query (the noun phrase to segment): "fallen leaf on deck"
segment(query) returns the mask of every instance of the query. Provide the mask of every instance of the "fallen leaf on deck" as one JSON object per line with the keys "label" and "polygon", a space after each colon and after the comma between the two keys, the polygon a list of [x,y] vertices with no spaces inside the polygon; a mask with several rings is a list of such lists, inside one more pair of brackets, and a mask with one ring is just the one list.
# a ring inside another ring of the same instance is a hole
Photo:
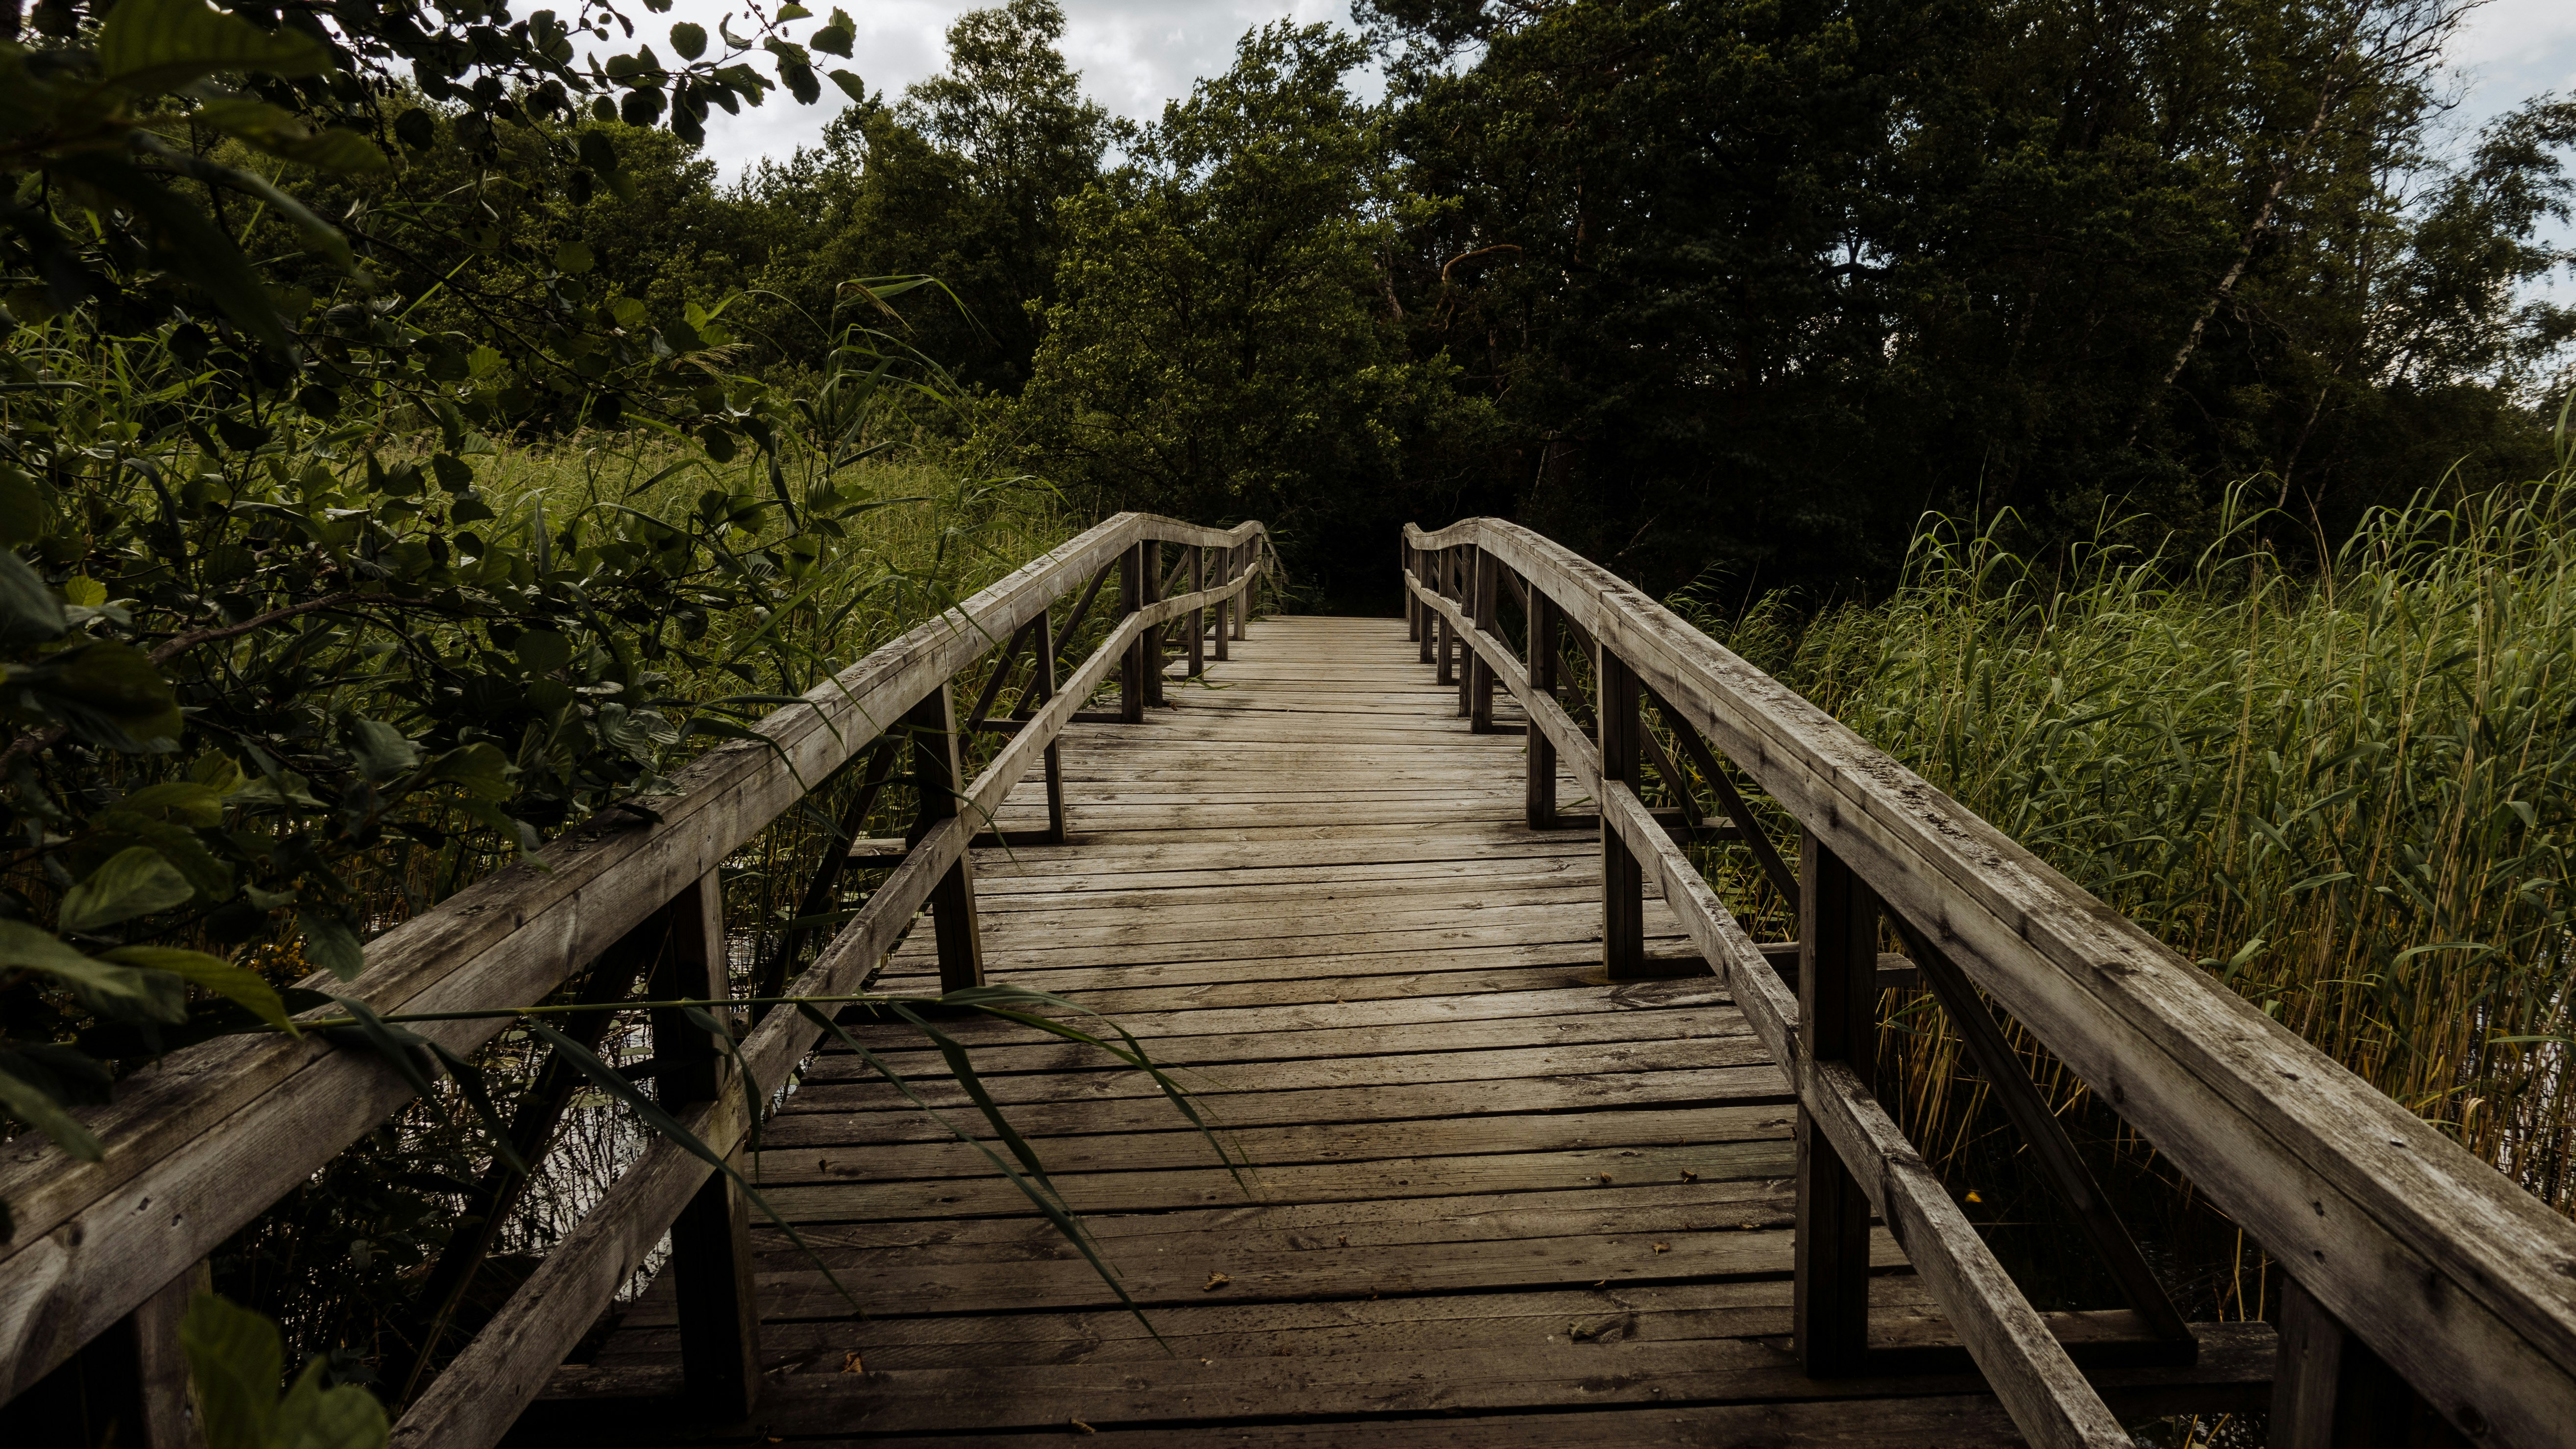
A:
{"label": "fallen leaf on deck", "polygon": [[846,1353],[845,1362],[840,1372],[855,1374],[864,1373],[861,1353],[855,1349]]}
{"label": "fallen leaf on deck", "polygon": [[1069,1418],[1069,1424],[1073,1430],[1086,1435],[1097,1434],[1097,1430],[1078,1418]]}
{"label": "fallen leaf on deck", "polygon": [[1681,1177],[1684,1182],[1693,1182],[1697,1181],[1697,1172],[1684,1168],[1681,1172]]}
{"label": "fallen leaf on deck", "polygon": [[1207,1282],[1203,1287],[1203,1291],[1213,1291],[1231,1284],[1233,1280],[1227,1275],[1221,1272],[1212,1272]]}
{"label": "fallen leaf on deck", "polygon": [[1653,1253],[1659,1255],[1666,1253],[1670,1250],[1669,1244],[1665,1243],[1655,1243],[1650,1245]]}

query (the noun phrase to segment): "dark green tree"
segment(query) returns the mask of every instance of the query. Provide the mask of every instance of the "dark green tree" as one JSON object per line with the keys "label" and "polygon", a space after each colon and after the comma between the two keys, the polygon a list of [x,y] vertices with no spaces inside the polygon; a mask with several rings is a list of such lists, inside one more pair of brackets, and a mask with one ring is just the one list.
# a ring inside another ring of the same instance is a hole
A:
{"label": "dark green tree", "polygon": [[[1065,253],[1031,384],[1005,426],[1025,431],[1028,460],[1096,511],[1138,506],[1211,521],[1260,516],[1289,538],[1297,559],[1329,589],[1335,567],[1383,575],[1384,544],[1422,470],[1419,460],[1474,432],[1480,410],[1458,405],[1445,364],[1411,359],[1379,259],[1394,240],[1395,200],[1381,177],[1375,119],[1342,83],[1365,51],[1328,28],[1278,23],[1246,35],[1229,74],[1201,82],[1134,139],[1131,164],[1065,207]],[[1341,544],[1360,538],[1369,552],[1354,558]]]}

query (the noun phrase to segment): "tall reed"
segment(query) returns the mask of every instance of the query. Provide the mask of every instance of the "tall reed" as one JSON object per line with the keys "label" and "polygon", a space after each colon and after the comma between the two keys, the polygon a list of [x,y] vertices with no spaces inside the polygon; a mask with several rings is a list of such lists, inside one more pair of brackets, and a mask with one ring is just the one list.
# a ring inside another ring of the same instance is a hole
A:
{"label": "tall reed", "polygon": [[[1922,535],[1901,588],[1883,604],[1835,608],[1801,627],[1775,602],[1721,628],[1736,647],[2556,1208],[2576,1210],[2576,1080],[2571,1080],[2570,836],[2576,836],[2576,480],[2564,474],[2524,488],[2373,514],[2320,572],[2284,572],[2247,516],[2192,559],[2098,545],[2039,561],[1945,525]],[[1978,1092],[1908,1091],[1920,1143],[1958,1147],[1976,1115]],[[1938,1028],[1898,1035],[1891,1048],[1916,1086],[1959,1080],[1957,1039]]]}

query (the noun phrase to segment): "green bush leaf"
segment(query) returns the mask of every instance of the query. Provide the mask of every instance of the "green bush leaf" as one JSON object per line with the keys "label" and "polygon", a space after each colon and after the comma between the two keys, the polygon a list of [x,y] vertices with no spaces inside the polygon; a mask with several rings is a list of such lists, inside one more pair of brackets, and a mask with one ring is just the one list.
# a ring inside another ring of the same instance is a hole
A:
{"label": "green bush leaf", "polygon": [[47,532],[49,519],[41,494],[32,476],[13,465],[0,462],[0,548],[12,548],[39,540]]}
{"label": "green bush leaf", "polygon": [[362,718],[352,721],[344,737],[362,773],[370,780],[380,783],[406,775],[418,767],[421,757],[418,747],[391,724]]}
{"label": "green bush leaf", "polygon": [[158,739],[176,738],[182,727],[171,685],[145,654],[120,640],[102,639],[57,656],[58,667],[37,686],[69,724],[96,739],[109,729],[121,733],[125,739],[101,738],[101,742],[140,747]]}
{"label": "green bush leaf", "polygon": [[59,638],[69,627],[62,605],[35,570],[12,550],[0,550],[0,644],[20,645]]}
{"label": "green bush leaf", "polygon": [[131,846],[116,853],[63,896],[58,915],[61,929],[87,933],[186,903],[195,894],[184,875],[158,852],[146,846]]}
{"label": "green bush leaf", "polygon": [[852,101],[864,104],[868,98],[864,82],[858,74],[845,68],[829,71],[829,77]]}
{"label": "green bush leaf", "polygon": [[706,51],[708,37],[704,27],[691,22],[679,22],[670,27],[669,38],[676,52],[684,59],[695,60]]}
{"label": "green bush leaf", "polygon": [[327,970],[343,981],[354,979],[364,967],[364,952],[356,928],[344,915],[329,907],[306,906],[298,911],[297,921],[305,942],[305,958],[308,963]]}
{"label": "green bush leaf", "polygon": [[488,743],[474,743],[443,754],[433,762],[429,776],[430,782],[460,784],[474,797],[485,800],[506,799],[511,792],[509,777],[512,767],[508,758],[500,749]]}
{"label": "green bush leaf", "polygon": [[330,68],[330,54],[320,42],[292,30],[267,31],[242,19],[216,11],[202,0],[122,0],[108,13],[99,35],[98,54],[106,85],[135,94],[162,92],[222,71],[251,71],[286,77],[314,75]]}
{"label": "green bush leaf", "polygon": [[178,978],[92,959],[47,932],[23,922],[0,920],[0,966],[45,972],[71,984],[93,1011],[122,1020],[151,1020],[175,1024],[186,1019],[185,997]]}
{"label": "green bush leaf", "polygon": [[156,816],[178,816],[194,827],[212,827],[222,824],[224,795],[209,785],[190,780],[166,782],[137,790],[116,803],[118,809]]}
{"label": "green bush leaf", "polygon": [[846,22],[846,17],[836,10],[834,23],[818,30],[811,35],[808,42],[813,49],[845,58],[851,57],[855,33]]}
{"label": "green bush leaf", "polygon": [[0,1108],[44,1134],[66,1153],[82,1161],[97,1162],[103,1160],[103,1150],[94,1133],[67,1112],[46,1090],[4,1070],[0,1070]]}
{"label": "green bush leaf", "polygon": [[382,1449],[390,1436],[383,1410],[366,1390],[356,1385],[325,1386],[325,1360],[314,1357],[282,1396],[278,1388],[284,1360],[280,1333],[270,1319],[210,1292],[197,1295],[181,1325],[181,1341],[188,1359],[206,1449]]}
{"label": "green bush leaf", "polygon": [[264,1021],[292,1035],[298,1034],[277,991],[255,972],[206,953],[167,947],[134,946],[103,953],[107,961],[144,969],[168,972],[238,1003]]}
{"label": "green bush leaf", "polygon": [[253,100],[227,99],[203,102],[195,114],[203,123],[271,154],[324,171],[347,174],[382,172],[389,166],[384,155],[359,133],[335,127],[316,128],[280,107]]}

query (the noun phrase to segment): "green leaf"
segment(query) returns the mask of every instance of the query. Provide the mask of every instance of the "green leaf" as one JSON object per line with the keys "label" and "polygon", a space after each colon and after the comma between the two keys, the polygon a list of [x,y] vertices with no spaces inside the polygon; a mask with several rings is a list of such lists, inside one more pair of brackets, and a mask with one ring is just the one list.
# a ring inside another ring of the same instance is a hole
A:
{"label": "green leaf", "polygon": [[361,1386],[354,1384],[324,1386],[326,1361],[320,1355],[313,1358],[277,1407],[275,1444],[281,1449],[382,1449],[390,1437],[383,1407]]}
{"label": "green leaf", "polygon": [[547,629],[532,629],[520,634],[513,647],[522,666],[534,673],[545,673],[564,668],[572,659],[571,643],[559,632]]}
{"label": "green leaf", "polygon": [[829,76],[834,82],[852,101],[864,104],[868,98],[866,88],[862,78],[853,71],[843,68],[830,71]]}
{"label": "green leaf", "polygon": [[94,1012],[125,1020],[151,1020],[175,1024],[186,1019],[185,995],[176,977],[91,959],[47,932],[23,922],[0,920],[0,967],[41,971],[70,983]]}
{"label": "green leaf", "polygon": [[150,815],[177,816],[194,826],[209,827],[220,825],[223,819],[224,795],[208,785],[191,780],[166,782],[145,787],[118,800],[116,808]]}
{"label": "green leaf", "polygon": [[69,627],[62,605],[35,570],[12,550],[0,550],[0,644],[17,645],[47,641],[60,637]]}
{"label": "green leaf", "polygon": [[268,31],[237,17],[218,12],[200,0],[121,0],[108,14],[99,34],[98,58],[108,86],[139,95],[165,91],[222,71],[253,71],[284,77],[315,75],[330,69],[330,52],[317,40],[292,30]]}
{"label": "green leaf", "polygon": [[147,656],[120,640],[102,639],[57,656],[53,671],[34,684],[70,725],[95,741],[138,749],[154,740],[177,737],[183,725],[170,684]]}
{"label": "green leaf", "polygon": [[58,926],[67,931],[90,932],[186,903],[194,893],[183,874],[158,852],[144,846],[132,846],[116,853],[63,896],[59,911]]}
{"label": "green leaf", "polygon": [[344,735],[344,741],[350,749],[362,773],[370,780],[380,783],[406,775],[418,767],[422,756],[417,746],[390,723],[360,718],[352,721]]}
{"label": "green leaf", "polygon": [[143,969],[165,971],[236,1002],[266,1022],[294,1036],[298,1033],[275,989],[254,971],[202,952],[167,947],[133,946],[103,953],[106,960]]}
{"label": "green leaf", "polygon": [[394,127],[395,135],[404,145],[414,150],[427,150],[436,143],[435,121],[430,112],[417,108],[406,111],[395,120]]}
{"label": "green leaf", "polygon": [[776,22],[782,24],[811,17],[813,12],[794,0],[787,0],[775,14]]}
{"label": "green leaf", "polygon": [[387,158],[366,138],[353,131],[335,127],[316,128],[282,108],[254,100],[228,99],[202,103],[195,115],[206,124],[268,153],[323,171],[341,174],[365,174],[388,170]]}
{"label": "green leaf", "polygon": [[688,22],[679,22],[671,26],[668,36],[676,52],[684,59],[695,60],[705,52],[708,40],[707,33],[703,26]]}
{"label": "green leaf", "polygon": [[11,548],[39,540],[48,531],[49,519],[41,494],[32,476],[12,464],[0,463],[0,548]]}
{"label": "green leaf", "polygon": [[433,456],[431,463],[432,471],[442,487],[451,494],[462,493],[472,487],[474,476],[472,466],[450,453],[441,452]]}
{"label": "green leaf", "polygon": [[82,1161],[95,1162],[103,1160],[103,1150],[96,1136],[43,1089],[5,1070],[0,1070],[0,1108],[47,1136],[67,1154]]}
{"label": "green leaf", "polygon": [[852,56],[854,33],[844,14],[836,11],[833,23],[814,32],[807,41],[813,49],[845,58]]}
{"label": "green leaf", "polygon": [[588,273],[595,265],[594,253],[585,243],[575,240],[564,242],[557,250],[553,263],[558,270],[570,274]]}
{"label": "green leaf", "polygon": [[227,232],[215,226],[195,204],[113,153],[87,151],[49,159],[47,170],[135,216],[155,245],[157,258],[211,299],[233,321],[281,352],[294,345],[260,278]]}
{"label": "green leaf", "polygon": [[283,1353],[279,1331],[268,1318],[212,1293],[199,1293],[182,1320],[180,1338],[189,1363],[200,1429],[210,1449],[267,1449],[274,1444]]}
{"label": "green leaf", "polygon": [[364,951],[355,927],[343,914],[329,907],[307,905],[297,912],[297,921],[305,942],[304,956],[307,962],[330,972],[343,981],[354,979],[364,967]]}
{"label": "green leaf", "polygon": [[512,793],[508,778],[514,769],[507,756],[493,744],[478,742],[442,754],[432,763],[428,778],[431,783],[450,783],[463,786],[471,795],[484,800],[504,800]]}

